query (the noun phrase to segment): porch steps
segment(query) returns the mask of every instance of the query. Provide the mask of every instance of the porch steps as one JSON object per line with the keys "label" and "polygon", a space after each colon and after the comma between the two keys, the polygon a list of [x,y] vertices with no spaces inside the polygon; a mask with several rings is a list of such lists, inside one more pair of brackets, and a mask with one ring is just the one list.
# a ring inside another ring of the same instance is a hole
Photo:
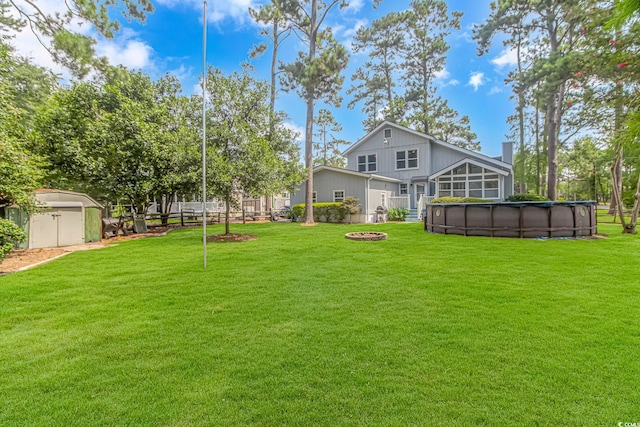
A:
{"label": "porch steps", "polygon": [[418,215],[419,214],[417,209],[410,209],[410,211],[409,215],[406,216],[405,221],[406,222],[420,222]]}

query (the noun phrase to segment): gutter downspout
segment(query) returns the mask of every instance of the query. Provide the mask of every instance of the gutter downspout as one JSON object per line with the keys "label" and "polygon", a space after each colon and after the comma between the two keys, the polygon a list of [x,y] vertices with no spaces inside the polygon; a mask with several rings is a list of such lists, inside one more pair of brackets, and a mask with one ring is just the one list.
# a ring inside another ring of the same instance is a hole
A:
{"label": "gutter downspout", "polygon": [[367,180],[366,184],[365,197],[365,223],[370,223],[369,219],[370,219],[369,215],[368,206],[368,199],[370,187],[370,182],[373,178],[371,174],[370,174],[368,179]]}

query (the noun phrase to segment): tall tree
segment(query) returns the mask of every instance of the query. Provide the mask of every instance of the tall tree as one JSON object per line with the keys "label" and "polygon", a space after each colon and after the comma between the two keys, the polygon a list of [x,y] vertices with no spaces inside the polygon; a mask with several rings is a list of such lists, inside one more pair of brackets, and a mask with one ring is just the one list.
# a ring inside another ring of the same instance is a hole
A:
{"label": "tall tree", "polygon": [[[37,97],[25,96],[21,97],[16,96],[21,91],[15,85],[15,70],[21,68],[27,71],[38,69],[18,58],[13,57],[10,47],[0,40],[0,106],[0,170],[0,210],[9,205],[16,204],[28,212],[35,210],[35,200],[32,192],[40,185],[43,173],[42,168],[42,159],[30,151],[25,143],[28,135],[29,114],[25,107],[29,105],[28,101]],[[11,251],[14,241],[20,241],[27,237],[25,233],[16,225],[0,216],[0,261]],[[36,82],[26,78],[28,87],[33,87]]]}
{"label": "tall tree", "polygon": [[325,21],[329,13],[337,6],[346,6],[346,2],[339,0],[283,0],[281,6],[282,10],[300,38],[308,47],[307,52],[300,51],[296,60],[292,63],[283,66],[284,75],[282,81],[284,91],[296,90],[305,101],[306,107],[305,142],[305,152],[304,156],[307,173],[305,207],[305,224],[314,224],[313,211],[313,121],[316,100],[322,99],[329,104],[338,107],[342,101],[338,94],[344,80],[340,73],[347,67],[348,57],[346,49],[334,38],[330,27],[325,27]]}
{"label": "tall tree", "polygon": [[407,119],[418,130],[428,134],[437,119],[437,110],[441,107],[442,99],[436,96],[435,80],[439,72],[443,71],[446,63],[446,54],[449,49],[446,39],[453,29],[459,29],[462,12],[454,11],[449,16],[447,2],[440,0],[413,0],[411,4],[411,8],[404,12],[403,28],[406,35],[402,78],[406,87],[405,99],[410,110]]}
{"label": "tall tree", "polygon": [[124,18],[128,20],[133,19],[144,22],[147,13],[153,12],[154,8],[150,0],[110,0],[106,1],[66,0],[60,3],[59,11],[51,12],[36,0],[0,0],[0,28],[11,28],[17,31],[21,31],[28,27],[36,36],[40,42],[50,53],[55,61],[67,67],[76,77],[84,77],[92,69],[105,70],[109,67],[106,57],[98,58],[94,49],[95,41],[89,36],[70,30],[71,25],[79,21],[91,23],[99,34],[107,38],[113,38],[115,32],[119,31],[120,27],[119,21],[113,19],[113,10],[120,11]]}
{"label": "tall tree", "polygon": [[[291,33],[291,28],[284,16],[280,0],[271,0],[271,4],[266,5],[262,5],[257,9],[250,8],[249,12],[251,16],[256,22],[264,24],[266,27],[261,30],[260,34],[266,37],[270,40],[272,48],[270,75],[271,79],[270,88],[270,111],[272,115],[275,114],[275,105],[277,92],[278,56],[281,45],[288,38]],[[250,55],[253,59],[259,56],[269,47],[266,44],[262,43],[253,48]]]}
{"label": "tall tree", "polygon": [[356,70],[352,77],[352,81],[356,82],[347,93],[355,96],[347,107],[352,108],[363,99],[365,102],[363,110],[368,115],[364,123],[368,131],[375,128],[379,117],[394,122],[400,121],[404,115],[404,102],[400,102],[395,88],[399,66],[398,60],[400,52],[404,49],[404,37],[400,29],[404,15],[396,12],[392,12],[372,22],[369,27],[363,27],[358,30],[353,43],[353,50],[365,52],[369,59],[360,67]]}
{"label": "tall tree", "polygon": [[345,162],[341,156],[340,145],[344,145],[348,143],[341,139],[337,139],[335,136],[336,133],[342,131],[342,127],[335,119],[330,111],[326,109],[320,109],[314,120],[316,127],[316,131],[314,134],[317,138],[314,142],[314,149],[317,154],[315,160],[315,164],[343,167]]}
{"label": "tall tree", "polygon": [[299,152],[292,133],[284,127],[282,115],[271,115],[268,100],[268,86],[264,82],[254,80],[245,67],[241,74],[237,72],[226,77],[220,70],[210,68],[207,79],[209,106],[207,113],[207,137],[208,178],[207,187],[210,195],[225,201],[226,207],[225,233],[229,234],[229,219],[231,207],[239,207],[236,195],[240,193],[250,195],[272,194],[286,190],[291,192],[302,180],[302,169],[299,163]]}
{"label": "tall tree", "polygon": [[444,141],[467,149],[480,151],[480,144],[477,140],[477,135],[471,131],[469,116],[459,117],[458,112],[449,107],[446,100],[440,100],[433,114],[436,118],[433,123],[431,131],[432,135]]}
{"label": "tall tree", "polygon": [[[180,179],[176,178],[183,166],[197,164],[197,151],[188,146],[197,146],[197,132],[187,128],[190,122],[176,111],[179,88],[176,80],[167,76],[155,82],[140,72],[131,72],[122,68],[121,73],[127,78],[114,80],[101,87],[96,83],[76,83],[69,89],[56,93],[39,114],[37,130],[34,136],[40,151],[50,163],[48,181],[62,188],[80,189],[103,198],[114,200],[127,198],[137,213],[144,214],[154,197],[160,194],[172,194],[180,189],[185,178],[191,176],[187,173]],[[180,158],[189,154],[193,157],[189,161]]]}
{"label": "tall tree", "polygon": [[545,134],[547,154],[547,196],[554,201],[557,197],[558,165],[558,139],[561,131],[562,119],[565,112],[565,97],[568,83],[582,58],[576,44],[582,19],[593,7],[594,2],[590,0],[547,0],[543,1],[531,0],[520,1],[510,0],[500,0],[491,4],[492,12],[487,21],[476,29],[475,37],[479,44],[479,54],[486,53],[494,36],[499,33],[506,33],[510,35],[508,45],[517,46],[522,37],[531,39],[538,50],[534,56],[532,66],[528,73],[528,83],[531,87],[539,83],[539,91],[536,95],[540,97],[545,113]]}

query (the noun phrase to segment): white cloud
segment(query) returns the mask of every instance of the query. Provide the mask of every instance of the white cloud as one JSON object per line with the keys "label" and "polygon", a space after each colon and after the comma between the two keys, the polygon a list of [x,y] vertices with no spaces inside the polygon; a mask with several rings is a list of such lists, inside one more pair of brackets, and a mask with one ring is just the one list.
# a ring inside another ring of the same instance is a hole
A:
{"label": "white cloud", "polygon": [[305,134],[305,129],[292,122],[286,122],[283,124],[285,128],[290,130],[294,132],[296,134],[295,137],[296,142],[302,142]]}
{"label": "white cloud", "polygon": [[358,52],[354,50],[354,38],[356,35],[358,30],[364,27],[368,24],[368,19],[359,19],[354,23],[352,27],[348,28],[344,26],[340,25],[334,27],[333,30],[335,36],[338,37],[343,38],[342,45],[353,54],[360,53],[365,53],[363,52]]}
{"label": "white cloud", "polygon": [[147,44],[138,40],[126,40],[118,39],[99,42],[96,47],[96,51],[99,56],[106,56],[112,65],[123,65],[128,68],[135,69],[145,69],[151,65],[151,56],[153,49]]}
{"label": "white cloud", "polygon": [[351,0],[348,7],[344,9],[345,11],[354,12],[359,12],[362,8],[364,5],[364,0]]}
{"label": "white cloud", "polygon": [[485,84],[485,76],[483,72],[473,72],[470,77],[468,84],[474,87],[474,91],[477,91],[479,87]]}
{"label": "white cloud", "polygon": [[[213,23],[217,23],[227,19],[231,19],[235,21],[244,23],[249,20],[248,7],[256,8],[258,3],[254,0],[224,0],[222,1],[209,1],[207,4],[207,21]],[[203,4],[202,0],[155,0],[159,4],[171,8],[181,8],[187,6],[202,13],[203,9]]]}
{"label": "white cloud", "polygon": [[499,53],[501,54],[490,61],[499,68],[503,68],[509,66],[509,67],[517,65],[517,51],[514,49],[506,49]]}
{"label": "white cloud", "polygon": [[435,79],[440,80],[445,80],[449,78],[450,77],[450,73],[448,70],[444,69],[443,69],[439,71],[437,71],[434,75]]}
{"label": "white cloud", "polygon": [[[112,65],[123,65],[130,68],[138,69],[152,67],[151,58],[153,50],[149,45],[138,39],[136,33],[131,30],[124,28],[120,33],[116,33],[114,39],[108,39],[98,36],[92,25],[86,22],[76,21],[69,26],[69,30],[97,39],[94,48],[99,56],[106,56]],[[36,36],[27,26],[21,32],[17,32],[11,42],[19,54],[32,58],[34,63],[50,69],[64,80],[69,80],[71,76],[68,70],[54,62],[49,52],[42,44],[50,46],[50,38],[42,37],[40,42]],[[66,10],[65,3],[58,0],[43,0],[37,4],[46,14],[60,13]],[[19,7],[23,7],[28,11],[28,7],[19,3]]]}
{"label": "white cloud", "polygon": [[435,80],[439,81],[439,86],[441,87],[452,86],[457,86],[459,83],[459,81],[455,79],[450,79],[451,75],[451,74],[448,70],[444,69],[440,71],[439,71],[434,74]]}
{"label": "white cloud", "polygon": [[488,93],[488,95],[492,95],[503,92],[503,88],[497,86],[493,86]]}

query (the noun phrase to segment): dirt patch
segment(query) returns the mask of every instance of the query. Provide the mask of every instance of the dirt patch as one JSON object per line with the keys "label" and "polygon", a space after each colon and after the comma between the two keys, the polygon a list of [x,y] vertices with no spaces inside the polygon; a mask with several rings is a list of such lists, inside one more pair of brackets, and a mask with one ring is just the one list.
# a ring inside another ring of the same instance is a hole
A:
{"label": "dirt patch", "polygon": [[106,247],[112,244],[124,241],[153,236],[161,236],[178,227],[172,226],[156,226],[149,229],[148,233],[121,235],[109,239],[105,239],[100,242],[57,248],[25,249],[14,249],[5,259],[0,262],[0,275],[18,271],[38,265],[75,251],[95,249]]}
{"label": "dirt patch", "polygon": [[232,233],[230,234],[224,234],[208,236],[207,238],[207,242],[241,242],[245,241],[256,240],[258,236],[251,234],[236,234]]}

